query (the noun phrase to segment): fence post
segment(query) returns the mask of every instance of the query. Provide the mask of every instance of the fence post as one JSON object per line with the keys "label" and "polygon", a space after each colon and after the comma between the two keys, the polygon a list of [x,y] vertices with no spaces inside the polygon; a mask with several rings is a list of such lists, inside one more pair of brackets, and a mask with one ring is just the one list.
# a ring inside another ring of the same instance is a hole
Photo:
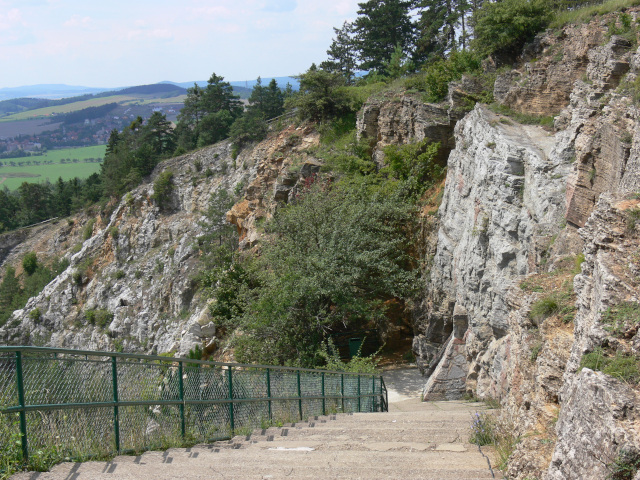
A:
{"label": "fence post", "polygon": [[358,375],[357,393],[358,397],[358,403],[357,407],[358,407],[357,411],[360,412],[361,412],[361,377],[362,376]]}
{"label": "fence post", "polygon": [[25,407],[24,385],[23,380],[22,355],[20,351],[16,351],[16,376],[19,405],[21,409],[19,414],[20,420],[21,441],[23,457],[25,464],[28,462],[28,450],[27,431]]}
{"label": "fence post", "polygon": [[299,369],[297,372],[297,388],[298,392],[299,412],[300,420],[301,422],[303,418],[302,403],[301,382],[301,378],[300,371]]}
{"label": "fence post", "polygon": [[266,367],[267,394],[268,402],[268,417],[271,422],[272,419],[272,411],[271,392],[270,373],[270,369]]}
{"label": "fence post", "polygon": [[322,415],[326,415],[326,409],[325,388],[325,374],[326,373],[322,372],[321,377],[321,383],[322,403]]}
{"label": "fence post", "polygon": [[230,364],[227,371],[228,372],[229,404],[229,409],[230,421],[231,435],[233,437],[235,429],[234,414],[233,391],[232,368]]}
{"label": "fence post", "polygon": [[114,412],[114,416],[113,420],[114,424],[114,431],[116,450],[118,452],[120,452],[120,443],[119,420],[119,401],[118,392],[117,369],[117,357],[113,355],[112,360],[112,384],[113,390]]}
{"label": "fence post", "polygon": [[181,402],[179,406],[181,419],[181,433],[184,442],[186,435],[185,412],[184,393],[183,368],[183,364],[180,360],[178,367],[179,381],[179,398],[180,402]]}
{"label": "fence post", "polygon": [[341,374],[341,393],[342,399],[341,397],[342,409],[342,413],[345,413],[344,391],[344,374]]}
{"label": "fence post", "polygon": [[377,409],[375,397],[375,375],[372,375],[372,388],[371,395],[372,393],[371,400],[371,412],[377,412]]}

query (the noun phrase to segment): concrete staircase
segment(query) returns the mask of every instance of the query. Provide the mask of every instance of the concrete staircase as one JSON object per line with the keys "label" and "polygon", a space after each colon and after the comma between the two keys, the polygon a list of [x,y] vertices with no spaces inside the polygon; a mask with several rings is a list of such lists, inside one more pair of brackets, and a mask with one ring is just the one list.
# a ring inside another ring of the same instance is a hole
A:
{"label": "concrete staircase", "polygon": [[339,415],[312,418],[308,422],[292,424],[255,431],[249,436],[238,436],[229,441],[183,449],[171,449],[164,452],[148,452],[137,457],[119,456],[108,462],[65,463],[57,466],[47,473],[22,473],[11,477],[17,480],[53,480],[134,479],[138,480],[183,479],[394,479],[454,480],[502,478],[498,473],[490,470],[487,458],[481,454],[476,446],[468,443],[471,414],[482,408],[482,404],[458,402],[435,402],[421,403],[417,398],[390,404],[390,413]]}

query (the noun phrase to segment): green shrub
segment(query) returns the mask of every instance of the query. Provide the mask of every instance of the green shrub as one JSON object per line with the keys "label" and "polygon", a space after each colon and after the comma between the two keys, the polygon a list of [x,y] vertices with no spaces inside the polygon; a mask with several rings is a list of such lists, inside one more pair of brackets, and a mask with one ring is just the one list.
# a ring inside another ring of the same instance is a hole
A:
{"label": "green shrub", "polygon": [[116,279],[120,279],[125,278],[126,275],[124,271],[122,270],[116,270],[118,271],[114,272],[113,277]]}
{"label": "green shrub", "polygon": [[164,209],[170,200],[170,196],[173,190],[173,172],[169,170],[166,170],[159,174],[154,182],[154,192],[151,197],[161,209]]}
{"label": "green shrub", "polygon": [[35,252],[29,252],[23,257],[22,264],[24,270],[27,275],[31,275],[35,272],[38,267],[38,261],[37,256]]}
{"label": "green shrub", "polygon": [[627,211],[626,227],[628,232],[632,233],[635,231],[637,224],[640,219],[640,208],[635,208]]}
{"label": "green shrub", "polygon": [[32,321],[37,322],[40,320],[41,316],[41,312],[39,308],[37,306],[35,309],[31,310],[30,314],[29,312],[29,317]]}
{"label": "green shrub", "polygon": [[85,317],[90,325],[94,325],[98,327],[103,329],[107,327],[113,320],[113,314],[105,309],[89,309],[85,311]]}
{"label": "green shrub", "polygon": [[111,236],[114,240],[117,240],[119,237],[119,231],[117,227],[114,226],[109,229],[109,232]]}
{"label": "green shrub", "polygon": [[496,3],[485,3],[474,15],[475,29],[474,27],[475,38],[472,44],[473,48],[483,57],[494,54],[514,56],[520,54],[523,46],[534,38],[536,34],[544,30],[550,22],[554,13],[549,0],[504,0]]}
{"label": "green shrub", "polygon": [[83,233],[83,240],[87,240],[93,236],[93,232],[94,226],[96,222],[96,219],[92,219],[87,222],[87,223],[84,228]]}
{"label": "green shrub", "polygon": [[425,92],[425,101],[430,102],[438,102],[444,100],[448,93],[449,83],[453,81],[458,80],[466,73],[475,73],[479,71],[480,67],[480,58],[472,52],[464,51],[454,51],[447,59],[439,59],[425,66],[420,74],[407,78],[404,82],[406,89],[414,89],[418,91]]}

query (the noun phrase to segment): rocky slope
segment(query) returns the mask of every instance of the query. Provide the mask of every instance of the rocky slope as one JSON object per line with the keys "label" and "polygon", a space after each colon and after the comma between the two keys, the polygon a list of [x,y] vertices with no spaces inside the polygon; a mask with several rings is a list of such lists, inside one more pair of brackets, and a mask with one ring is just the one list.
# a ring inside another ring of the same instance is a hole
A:
{"label": "rocky slope", "polygon": [[[606,478],[619,458],[635,459],[640,455],[640,435],[637,430],[637,389],[633,384],[579,366],[583,355],[599,347],[636,354],[636,325],[617,336],[604,326],[603,314],[623,301],[638,306],[637,228],[629,228],[627,221],[638,209],[634,195],[640,190],[638,108],[633,99],[640,56],[625,37],[606,37],[606,19],[548,34],[536,40],[517,69],[497,76],[495,98],[505,105],[527,114],[557,113],[554,132],[524,125],[479,106],[455,126],[456,147],[449,157],[445,195],[440,209],[437,247],[417,315],[414,348],[424,369],[431,375],[424,391],[425,399],[453,398],[468,394],[501,401],[501,423],[520,439],[508,463],[508,478]],[[539,315],[540,302],[554,301],[556,307]]]}

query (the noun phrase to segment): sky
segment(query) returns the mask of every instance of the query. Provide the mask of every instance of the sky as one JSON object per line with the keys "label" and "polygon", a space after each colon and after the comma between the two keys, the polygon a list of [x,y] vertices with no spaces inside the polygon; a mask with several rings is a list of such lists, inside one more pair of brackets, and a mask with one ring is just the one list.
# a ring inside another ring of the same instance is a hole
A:
{"label": "sky", "polygon": [[355,20],[358,0],[66,0],[0,0],[0,88],[40,84],[64,84],[107,88],[156,83],[162,81],[184,82],[208,79],[214,72],[229,81],[241,81],[264,77],[295,75],[306,71],[311,64],[323,61],[334,34],[333,27],[341,27],[344,20]]}

